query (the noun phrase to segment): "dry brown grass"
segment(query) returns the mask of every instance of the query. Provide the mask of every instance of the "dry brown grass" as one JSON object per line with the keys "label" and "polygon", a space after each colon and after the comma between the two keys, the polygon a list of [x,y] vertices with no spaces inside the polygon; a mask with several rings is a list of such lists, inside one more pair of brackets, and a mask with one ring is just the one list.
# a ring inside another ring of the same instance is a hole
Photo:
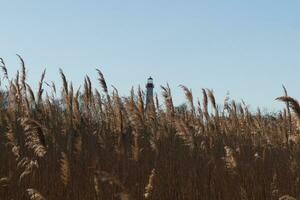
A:
{"label": "dry brown grass", "polygon": [[284,96],[277,99],[286,103],[285,110],[275,115],[264,115],[259,110],[255,113],[250,112],[244,102],[238,103],[226,98],[223,105],[218,104],[212,90],[202,89],[202,97],[195,104],[193,91],[181,85],[189,106],[180,108],[174,106],[169,85],[161,87],[165,105],[161,105],[157,96],[149,106],[145,109],[144,92],[140,89],[131,91],[129,97],[120,97],[116,87],[110,92],[102,72],[97,70],[100,87],[103,92],[93,87],[90,78],[86,76],[83,89],[74,90],[61,69],[60,73],[62,81],[61,99],[55,85],[46,83],[52,89],[46,93],[44,87],[46,76],[45,70],[38,84],[38,91],[34,92],[27,83],[27,77],[24,59],[19,56],[22,68],[15,78],[9,78],[4,60],[0,58],[0,65],[4,76],[0,98],[0,200],[37,199],[57,200],[92,199],[100,200],[115,199],[127,200],[150,199],[156,200],[165,199],[242,200],[289,199],[300,198],[300,149],[299,130],[297,122],[300,118],[300,107],[298,101],[289,96],[284,87]]}

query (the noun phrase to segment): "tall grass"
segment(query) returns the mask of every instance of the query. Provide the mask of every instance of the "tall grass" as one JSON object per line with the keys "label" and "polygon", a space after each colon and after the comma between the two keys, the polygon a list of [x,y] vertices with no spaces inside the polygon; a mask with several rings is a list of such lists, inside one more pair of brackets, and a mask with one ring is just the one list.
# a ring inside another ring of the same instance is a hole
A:
{"label": "tall grass", "polygon": [[[89,77],[85,78],[83,90],[75,90],[61,69],[60,72],[62,83],[61,95],[57,94],[57,90],[54,84],[50,85],[44,81],[46,73],[42,74],[37,91],[33,91],[27,82],[25,63],[19,55],[21,63],[21,73],[17,73],[16,77],[10,79],[4,61],[0,58],[0,63],[3,73],[3,82],[7,81],[7,87],[2,87],[0,99],[0,199],[9,200],[31,199],[64,200],[89,199],[102,200],[115,199],[128,200],[151,199],[156,200],[160,199],[247,200],[300,198],[300,143],[298,122],[300,118],[300,107],[298,101],[288,96],[286,89],[284,95],[277,99],[286,103],[286,108],[276,115],[263,115],[259,110],[255,113],[251,113],[243,102],[237,103],[226,98],[223,105],[217,103],[212,90],[202,89],[202,97],[196,103],[193,92],[185,86],[181,86],[187,99],[188,107],[181,109],[173,105],[170,86],[161,86],[164,103],[160,103],[157,97],[145,108],[144,94],[142,90],[132,91],[128,97],[120,97],[116,88],[110,90],[102,72],[97,70],[100,86],[93,87]],[[53,89],[47,94],[44,89],[45,83]]]}

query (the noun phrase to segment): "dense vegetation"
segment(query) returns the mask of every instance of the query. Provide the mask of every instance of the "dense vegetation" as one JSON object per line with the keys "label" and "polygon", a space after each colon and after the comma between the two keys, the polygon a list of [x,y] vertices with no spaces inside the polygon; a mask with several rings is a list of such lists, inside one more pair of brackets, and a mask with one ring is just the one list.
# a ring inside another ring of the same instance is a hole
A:
{"label": "dense vegetation", "polygon": [[[83,89],[76,92],[61,70],[60,73],[63,84],[61,93],[52,85],[44,82],[45,72],[41,78],[36,94],[27,83],[25,64],[20,56],[22,66],[15,78],[9,78],[4,61],[0,60],[3,73],[3,82],[7,81],[7,87],[2,87],[0,98],[0,199],[8,200],[35,199],[60,200],[86,200],[90,199],[101,200],[117,199],[126,200],[152,199],[157,200],[185,199],[222,200],[238,200],[295,199],[290,196],[300,199],[300,148],[297,122],[300,118],[300,107],[296,100],[288,96],[287,92],[278,99],[286,103],[286,109],[276,115],[263,115],[258,109],[257,113],[250,113],[245,103],[237,103],[226,98],[223,105],[217,104],[212,90],[203,89],[201,101],[195,102],[191,90],[181,85],[187,99],[188,107],[174,107],[169,86],[161,87],[162,95],[165,101],[161,103],[156,97],[146,108],[143,93],[140,89],[131,91],[129,97],[119,97],[117,89],[109,91],[102,73],[98,69],[100,91],[92,86],[90,79],[86,76]],[[44,86],[51,87],[51,92],[44,92]]]}

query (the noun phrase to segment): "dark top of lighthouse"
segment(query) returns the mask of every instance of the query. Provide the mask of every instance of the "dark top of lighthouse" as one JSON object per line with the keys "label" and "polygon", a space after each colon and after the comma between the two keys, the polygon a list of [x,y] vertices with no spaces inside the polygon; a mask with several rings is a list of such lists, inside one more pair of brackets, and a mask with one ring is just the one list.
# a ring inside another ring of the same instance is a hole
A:
{"label": "dark top of lighthouse", "polygon": [[146,87],[149,88],[154,88],[153,80],[154,79],[150,76],[148,79]]}

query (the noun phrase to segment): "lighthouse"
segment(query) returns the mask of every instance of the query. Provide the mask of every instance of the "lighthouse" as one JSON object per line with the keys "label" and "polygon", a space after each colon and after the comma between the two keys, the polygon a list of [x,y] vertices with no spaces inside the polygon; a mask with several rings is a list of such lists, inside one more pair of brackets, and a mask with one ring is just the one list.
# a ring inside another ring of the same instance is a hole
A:
{"label": "lighthouse", "polygon": [[146,85],[146,110],[148,106],[153,103],[153,88],[154,90],[153,78],[151,77],[149,77]]}

